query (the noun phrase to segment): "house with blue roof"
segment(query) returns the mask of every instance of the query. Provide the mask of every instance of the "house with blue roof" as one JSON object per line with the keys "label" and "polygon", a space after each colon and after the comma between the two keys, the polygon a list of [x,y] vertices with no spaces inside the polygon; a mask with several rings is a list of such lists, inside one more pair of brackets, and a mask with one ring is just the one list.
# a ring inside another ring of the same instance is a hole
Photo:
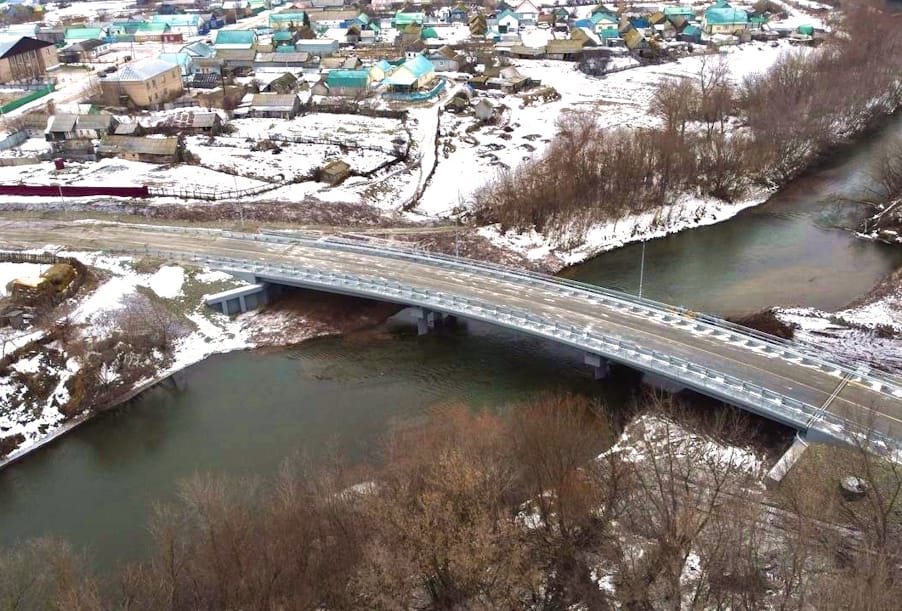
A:
{"label": "house with blue roof", "polygon": [[185,44],[179,51],[187,54],[193,58],[212,58],[215,54],[215,49],[210,45],[200,41]]}
{"label": "house with blue roof", "polygon": [[728,7],[713,6],[706,9],[702,23],[702,28],[705,33],[711,35],[719,34],[724,35],[739,34],[749,29],[749,18],[748,14],[745,10]]}
{"label": "house with blue roof", "polygon": [[214,43],[214,47],[218,50],[255,50],[258,42],[256,33],[252,30],[223,29],[218,31]]}
{"label": "house with blue roof", "polygon": [[410,93],[430,86],[436,78],[434,65],[423,54],[418,54],[414,57],[407,60],[387,77],[385,82],[390,90],[397,93]]}

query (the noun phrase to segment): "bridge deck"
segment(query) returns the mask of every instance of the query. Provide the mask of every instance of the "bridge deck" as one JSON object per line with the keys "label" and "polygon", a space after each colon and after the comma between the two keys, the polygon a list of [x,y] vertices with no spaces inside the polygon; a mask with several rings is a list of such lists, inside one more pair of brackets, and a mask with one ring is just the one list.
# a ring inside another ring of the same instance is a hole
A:
{"label": "bridge deck", "polygon": [[[190,233],[130,225],[61,225],[0,223],[0,247],[32,247],[50,242],[74,248],[142,251],[147,248],[169,251],[169,256],[189,262],[196,256],[236,260],[220,267],[242,268],[256,264],[257,279],[331,290],[413,305],[421,305],[520,329],[607,356],[644,370],[654,370],[652,353],[706,370],[705,388],[701,387],[690,369],[671,375],[693,387],[803,430],[805,421],[830,399],[843,380],[844,373],[838,368],[809,363],[795,355],[765,350],[753,340],[706,325],[700,325],[674,312],[643,310],[610,303],[589,292],[560,288],[549,284],[488,273],[478,268],[441,266],[413,257],[394,257],[364,250],[338,249],[312,242],[264,241],[203,231]],[[847,431],[838,430],[837,421],[852,423],[844,428],[871,428],[890,438],[902,438],[902,398],[865,376],[853,376],[829,402],[825,415],[812,428],[815,433],[840,439]],[[755,400],[743,403],[720,377],[738,379],[805,404],[806,412],[776,406],[762,410]],[[642,348],[642,352],[626,348],[620,353],[598,349],[597,337]],[[312,271],[342,275],[355,281],[340,287],[327,278],[311,275]],[[401,292],[385,291],[385,282],[405,289]],[[718,392],[718,383],[728,392]]]}

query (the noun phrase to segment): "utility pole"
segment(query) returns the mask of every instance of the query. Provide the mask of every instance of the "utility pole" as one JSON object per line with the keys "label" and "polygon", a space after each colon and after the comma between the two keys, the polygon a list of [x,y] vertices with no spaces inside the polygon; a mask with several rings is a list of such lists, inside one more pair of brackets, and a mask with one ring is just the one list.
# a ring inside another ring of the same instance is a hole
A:
{"label": "utility pole", "polygon": [[646,244],[643,238],[642,245],[640,264],[640,271],[638,293],[638,297],[641,298],[642,294],[644,275],[645,249]]}

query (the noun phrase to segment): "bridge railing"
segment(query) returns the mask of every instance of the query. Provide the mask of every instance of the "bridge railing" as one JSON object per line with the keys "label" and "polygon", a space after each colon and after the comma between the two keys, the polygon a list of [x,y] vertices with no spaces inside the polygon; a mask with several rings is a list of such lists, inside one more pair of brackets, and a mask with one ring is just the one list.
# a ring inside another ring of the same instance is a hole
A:
{"label": "bridge railing", "polygon": [[629,339],[607,335],[515,308],[497,306],[480,300],[407,285],[377,277],[361,276],[312,268],[303,265],[291,266],[262,263],[227,257],[209,257],[174,251],[146,249],[145,254],[258,276],[264,279],[341,291],[362,296],[381,297],[388,300],[431,309],[520,330],[677,380],[691,387],[735,404],[744,406],[751,411],[800,430],[817,431],[823,435],[850,443],[866,442],[892,448],[898,447],[898,442],[886,435],[873,431],[867,426],[821,410],[819,406],[809,404],[742,379],[680,357],[645,348]]}
{"label": "bridge railing", "polygon": [[604,297],[619,303],[645,308],[651,313],[669,314],[690,322],[702,324],[718,330],[728,331],[745,339],[758,340],[762,348],[769,347],[775,351],[783,351],[785,356],[811,361],[812,365],[833,373],[840,378],[850,374],[864,381],[879,384],[883,391],[902,397],[902,382],[895,377],[883,372],[872,370],[865,374],[860,363],[840,359],[824,360],[819,353],[821,349],[814,345],[796,341],[791,341],[730,322],[718,317],[599,286],[525,270],[521,270],[487,262],[461,258],[425,250],[417,247],[373,244],[371,238],[356,239],[334,236],[299,235],[293,238],[282,234],[263,234],[270,237],[322,244],[347,250],[377,252],[384,256],[397,258],[401,255],[432,263],[466,269],[478,269],[521,279],[526,278],[557,289],[564,287],[581,292]]}
{"label": "bridge railing", "polygon": [[902,381],[892,375],[870,369],[864,370],[862,364],[838,359],[828,361],[819,355],[821,349],[814,345],[786,340],[709,315],[596,285],[482,261],[463,258],[430,251],[417,246],[352,234],[328,235],[317,232],[299,232],[293,233],[273,231],[253,234],[212,229],[167,227],[165,231],[212,233],[238,239],[279,243],[302,243],[310,246],[362,253],[376,253],[383,257],[404,260],[415,260],[443,268],[470,271],[478,270],[495,277],[526,280],[533,285],[539,285],[569,296],[594,297],[611,306],[637,314],[662,317],[662,321],[680,325],[697,325],[697,331],[726,332],[725,341],[745,341],[749,347],[790,360],[799,360],[805,365],[817,368],[834,375],[839,379],[848,376],[867,384],[874,390],[902,398]]}

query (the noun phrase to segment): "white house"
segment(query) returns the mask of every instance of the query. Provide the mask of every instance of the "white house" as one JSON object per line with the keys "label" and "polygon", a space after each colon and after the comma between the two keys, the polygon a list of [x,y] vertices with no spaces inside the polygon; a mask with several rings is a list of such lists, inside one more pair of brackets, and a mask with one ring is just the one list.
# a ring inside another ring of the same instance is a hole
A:
{"label": "white house", "polygon": [[498,32],[502,34],[519,32],[521,20],[519,15],[508,9],[502,12],[497,18],[497,26]]}
{"label": "white house", "polygon": [[520,25],[537,25],[540,12],[537,6],[530,0],[525,0],[515,8],[514,12],[520,16]]}

